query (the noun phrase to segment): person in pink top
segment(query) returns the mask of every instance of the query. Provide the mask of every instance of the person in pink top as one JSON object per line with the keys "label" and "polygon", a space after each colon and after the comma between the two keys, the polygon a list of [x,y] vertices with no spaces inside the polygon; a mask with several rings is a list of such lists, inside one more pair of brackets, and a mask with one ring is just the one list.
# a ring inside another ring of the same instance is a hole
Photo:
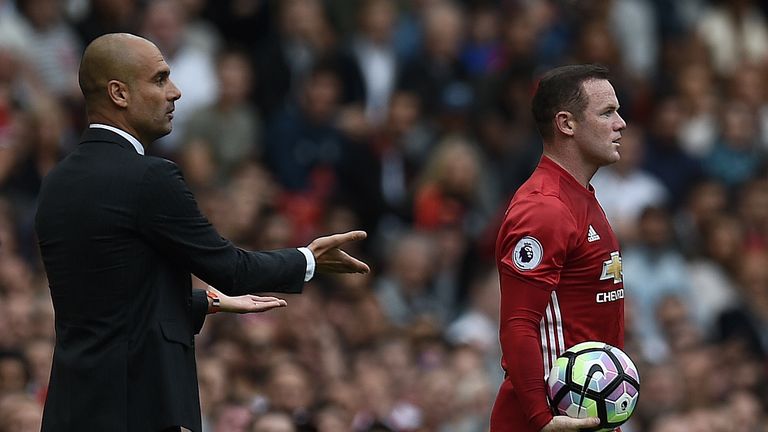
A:
{"label": "person in pink top", "polygon": [[502,366],[507,373],[491,413],[491,432],[537,432],[574,431],[599,425],[598,418],[578,419],[554,415],[547,402],[545,380],[556,358],[572,345],[589,340],[601,341],[622,348],[624,337],[624,293],[619,243],[596,198],[590,180],[600,167],[618,161],[621,135],[627,124],[618,113],[619,103],[605,67],[594,65],[569,65],[551,70],[542,77],[532,101],[532,111],[544,144],[544,154],[534,173],[520,188],[511,200],[497,238],[496,257],[501,286],[500,339],[502,350]]}

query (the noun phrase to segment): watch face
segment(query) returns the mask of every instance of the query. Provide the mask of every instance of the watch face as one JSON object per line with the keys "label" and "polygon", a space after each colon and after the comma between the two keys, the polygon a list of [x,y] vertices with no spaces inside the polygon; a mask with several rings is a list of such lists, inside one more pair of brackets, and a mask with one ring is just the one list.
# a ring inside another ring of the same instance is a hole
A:
{"label": "watch face", "polygon": [[221,301],[217,294],[214,292],[210,291],[206,291],[206,294],[209,299],[211,299],[211,306],[214,310],[219,308],[220,306]]}

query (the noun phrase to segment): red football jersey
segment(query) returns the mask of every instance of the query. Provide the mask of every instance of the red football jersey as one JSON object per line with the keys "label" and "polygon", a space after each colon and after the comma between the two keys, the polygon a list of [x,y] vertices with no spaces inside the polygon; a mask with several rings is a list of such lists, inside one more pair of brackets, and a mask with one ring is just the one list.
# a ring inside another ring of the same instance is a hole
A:
{"label": "red football jersey", "polygon": [[491,418],[491,432],[537,432],[551,420],[552,414],[546,399],[545,380],[556,358],[571,346],[587,340],[600,341],[623,348],[624,322],[624,294],[619,244],[591,187],[587,189],[565,170],[545,156],[533,174],[517,192],[510,203],[497,239],[496,256],[501,283],[500,330],[502,363],[507,375],[495,402]]}

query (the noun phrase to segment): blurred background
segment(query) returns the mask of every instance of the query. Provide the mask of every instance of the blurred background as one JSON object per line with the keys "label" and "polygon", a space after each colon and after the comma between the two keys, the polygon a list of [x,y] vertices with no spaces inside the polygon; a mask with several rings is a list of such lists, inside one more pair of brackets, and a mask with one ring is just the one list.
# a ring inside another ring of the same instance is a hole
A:
{"label": "blurred background", "polygon": [[149,147],[149,152],[178,162],[203,211],[223,235],[244,248],[265,249],[302,245],[322,234],[363,227],[370,237],[351,251],[372,264],[372,274],[315,278],[300,296],[287,296],[288,308],[247,316],[211,315],[196,343],[205,432],[432,432],[484,432],[502,374],[498,338],[498,284],[493,255],[496,232],[507,202],[538,162],[542,149],[528,109],[540,73],[566,63],[599,63],[609,66],[627,123],[619,164],[601,169],[592,184],[622,244],[627,316],[626,349],[641,369],[642,389],[639,409],[623,432],[768,431],[768,171],[766,167],[768,144],[768,2],[744,0],[219,0],[0,0],[0,432],[38,431],[52,357],[53,312],[33,230],[36,197],[43,176],[76,145],[86,122],[76,75],[83,46],[103,33],[128,31],[153,40],[164,53],[183,96],[176,106],[173,133]]}

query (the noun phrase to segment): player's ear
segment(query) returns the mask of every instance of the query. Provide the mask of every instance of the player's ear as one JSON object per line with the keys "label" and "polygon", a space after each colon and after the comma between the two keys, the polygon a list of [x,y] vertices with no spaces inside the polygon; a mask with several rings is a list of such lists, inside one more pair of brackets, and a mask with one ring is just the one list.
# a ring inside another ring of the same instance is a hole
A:
{"label": "player's ear", "polygon": [[565,135],[569,136],[573,136],[574,133],[575,121],[573,114],[567,111],[559,111],[555,116],[555,126],[559,132]]}

